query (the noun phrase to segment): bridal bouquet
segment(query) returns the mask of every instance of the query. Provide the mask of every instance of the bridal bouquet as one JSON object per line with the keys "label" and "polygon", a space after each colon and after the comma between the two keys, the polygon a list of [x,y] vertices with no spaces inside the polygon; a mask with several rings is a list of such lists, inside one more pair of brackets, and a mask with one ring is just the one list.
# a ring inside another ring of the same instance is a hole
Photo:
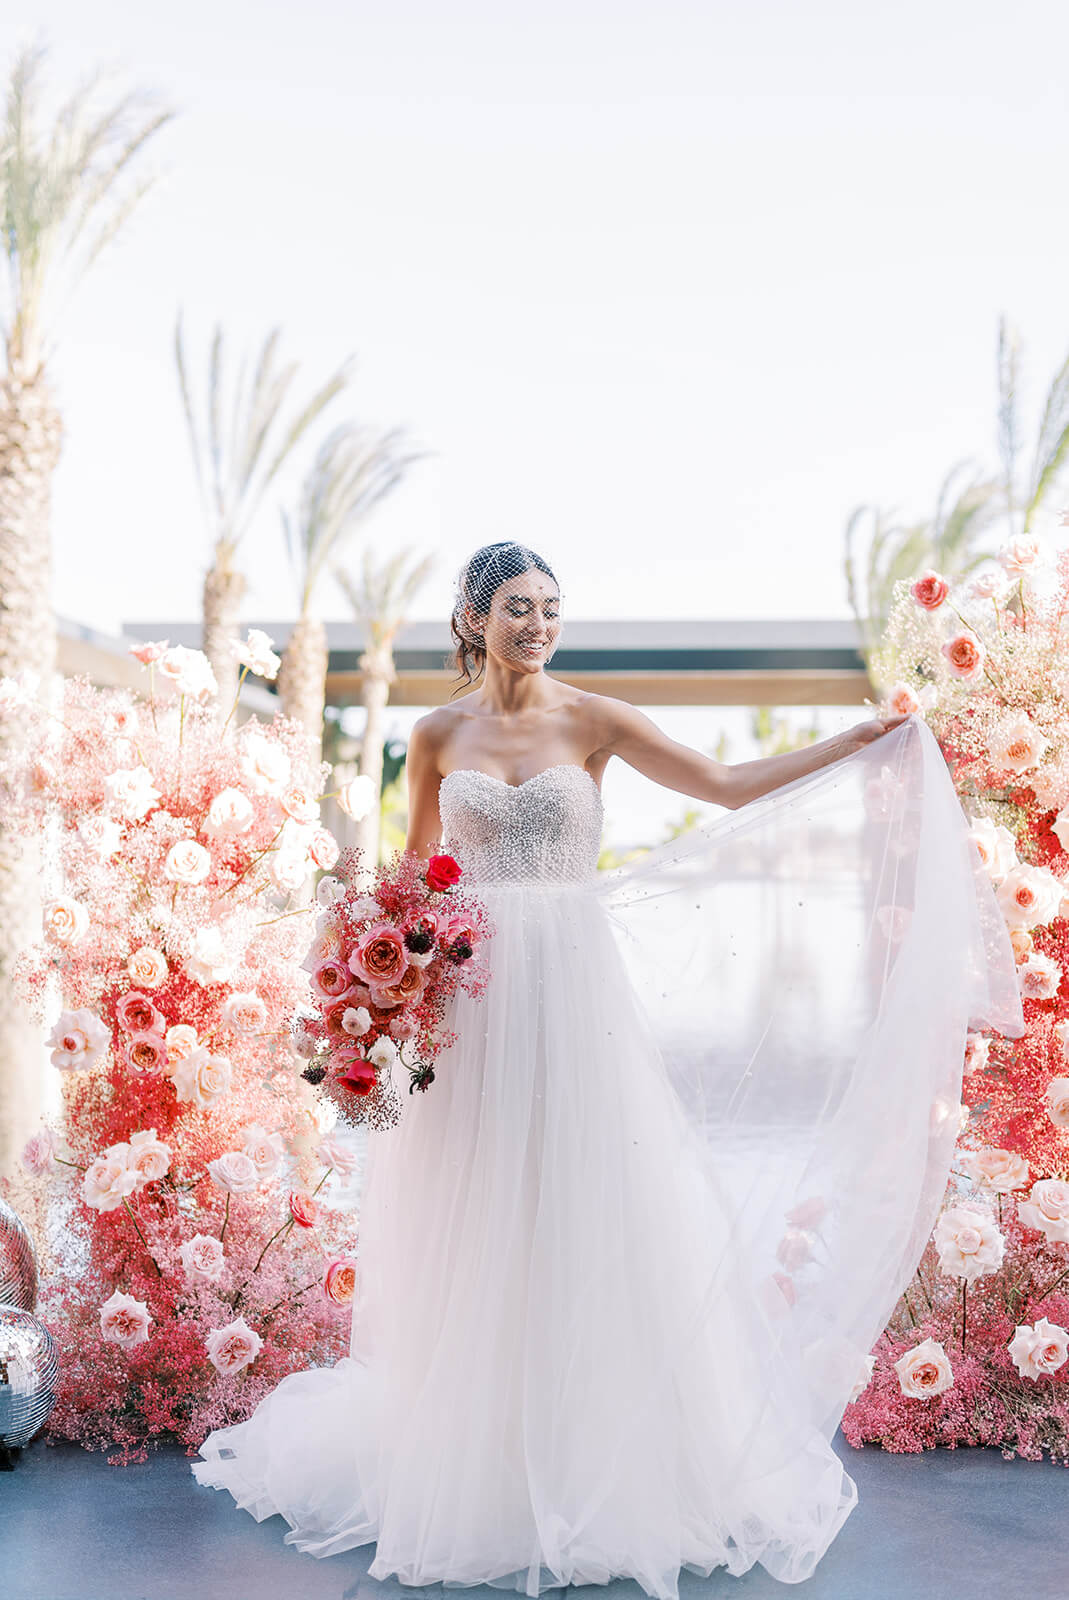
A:
{"label": "bridal bouquet", "polygon": [[[310,1060],[302,1076],[320,1089],[344,1121],[354,1126],[388,1127],[398,1123],[402,1103],[391,1078],[394,1066],[407,1070],[409,1092],[426,1090],[434,1079],[434,1060],[457,1036],[444,1025],[447,1001],[460,989],[477,998],[484,991],[487,968],[475,957],[490,934],[484,908],[458,886],[462,871],[451,855],[433,855],[425,866],[415,853],[406,850],[378,869],[371,892],[346,887],[338,877],[321,880],[317,893],[325,905],[304,967],[311,977],[316,1010],[297,1020],[296,1050]],[[351,883],[363,882],[358,850],[346,856],[345,871]]]}

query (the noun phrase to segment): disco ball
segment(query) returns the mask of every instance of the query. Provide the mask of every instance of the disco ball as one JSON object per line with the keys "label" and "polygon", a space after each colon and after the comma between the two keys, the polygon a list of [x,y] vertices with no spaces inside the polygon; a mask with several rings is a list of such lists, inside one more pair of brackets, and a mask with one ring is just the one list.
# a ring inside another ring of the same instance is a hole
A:
{"label": "disco ball", "polygon": [[48,1330],[31,1312],[9,1305],[0,1305],[0,1446],[12,1449],[27,1444],[47,1420],[55,1403],[58,1374],[58,1364],[54,1342]]}
{"label": "disco ball", "polygon": [[36,1303],[38,1278],[36,1256],[31,1237],[20,1217],[4,1199],[0,1196],[0,1306],[8,1305],[32,1312]]}

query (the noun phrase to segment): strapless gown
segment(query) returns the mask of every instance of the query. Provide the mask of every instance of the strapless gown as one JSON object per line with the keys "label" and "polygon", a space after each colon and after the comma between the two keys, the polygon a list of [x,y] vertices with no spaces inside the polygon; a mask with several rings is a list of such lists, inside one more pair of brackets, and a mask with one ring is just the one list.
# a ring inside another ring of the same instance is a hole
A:
{"label": "strapless gown", "polygon": [[407,1101],[400,1127],[368,1136],[350,1356],[285,1378],[244,1423],[211,1432],[192,1471],[260,1520],[279,1512],[296,1549],[321,1558],[373,1541],[372,1579],[539,1590],[629,1576],[651,1595],[676,1600],[680,1571],[742,1573],[758,1562],[784,1583],[807,1579],[857,1502],[856,1488],[830,1442],[871,1347],[913,1271],[942,1200],[958,1128],[962,1049],[969,1024],[1020,1032],[1020,1004],[1006,928],[976,860],[938,747],[922,723],[910,722],[873,746],[606,873],[597,870],[602,824],[600,791],[581,766],[558,764],[515,787],[478,771],[452,771],[440,787],[444,838],[494,922],[485,996],[455,999],[456,1044],[440,1056],[432,1089]]}

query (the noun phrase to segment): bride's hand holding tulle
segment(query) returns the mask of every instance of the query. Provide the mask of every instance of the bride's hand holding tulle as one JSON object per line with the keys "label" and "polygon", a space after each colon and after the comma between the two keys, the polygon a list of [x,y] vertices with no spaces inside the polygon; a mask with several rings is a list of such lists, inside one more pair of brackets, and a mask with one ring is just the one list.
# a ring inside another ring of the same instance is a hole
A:
{"label": "bride's hand holding tulle", "polygon": [[909,716],[900,714],[888,715],[878,714],[875,718],[858,724],[847,730],[843,737],[843,754],[853,754],[909,720]]}

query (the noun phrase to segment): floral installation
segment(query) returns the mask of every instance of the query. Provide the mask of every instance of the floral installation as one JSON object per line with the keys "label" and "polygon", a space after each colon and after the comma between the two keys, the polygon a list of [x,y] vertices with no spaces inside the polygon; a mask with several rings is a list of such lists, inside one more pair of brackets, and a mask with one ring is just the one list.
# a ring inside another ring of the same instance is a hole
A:
{"label": "floral installation", "polygon": [[1006,1457],[1051,1458],[1069,1464],[1069,554],[1025,533],[1009,540],[992,563],[959,585],[930,570],[898,588],[883,643],[872,664],[875,679],[889,685],[885,708],[924,716],[940,744],[971,824],[973,846],[995,889],[1016,956],[1026,1031],[1020,1039],[972,1033],[966,1043],[958,1149],[945,1206],[916,1274],[877,1345],[872,1379],[847,1408],[841,1427],[851,1445],[875,1442],[894,1452],[970,1444],[999,1446]]}
{"label": "floral installation", "polygon": [[316,889],[321,911],[304,967],[311,980],[313,1011],[297,1019],[294,1048],[309,1061],[302,1074],[350,1125],[382,1128],[397,1125],[403,1103],[393,1080],[393,1068],[407,1069],[409,1093],[427,1090],[435,1078],[434,1060],[457,1036],[444,1025],[447,1003],[459,989],[477,998],[484,992],[488,969],[478,957],[491,933],[484,906],[457,887],[463,872],[452,856],[433,854],[426,863],[413,851],[398,852],[367,881],[358,849],[346,853],[344,874],[351,887],[334,877],[324,877]]}
{"label": "floral installation", "polygon": [[[154,1438],[171,1434],[194,1449],[211,1429],[242,1420],[287,1373],[344,1355],[357,1280],[352,1205],[337,1191],[360,1167],[360,1153],[338,1134],[301,1078],[290,1023],[311,992],[300,964],[315,913],[312,882],[337,862],[338,845],[319,820],[325,768],[310,766],[304,730],[283,718],[238,726],[217,711],[215,678],[203,654],[161,642],[132,647],[148,676],[145,698],[68,679],[56,708],[41,708],[17,680],[0,682],[0,703],[19,709],[20,742],[0,757],[0,801],[19,832],[43,843],[47,886],[41,940],[24,954],[17,976],[39,1016],[62,1006],[46,1041],[52,1065],[61,1075],[62,1111],[28,1141],[19,1170],[3,1187],[34,1229],[43,1271],[38,1311],[58,1343],[61,1387],[48,1430],[92,1448],[118,1448],[112,1460],[143,1460]],[[238,648],[244,671],[273,677],[279,664],[267,638],[254,633]]]}

